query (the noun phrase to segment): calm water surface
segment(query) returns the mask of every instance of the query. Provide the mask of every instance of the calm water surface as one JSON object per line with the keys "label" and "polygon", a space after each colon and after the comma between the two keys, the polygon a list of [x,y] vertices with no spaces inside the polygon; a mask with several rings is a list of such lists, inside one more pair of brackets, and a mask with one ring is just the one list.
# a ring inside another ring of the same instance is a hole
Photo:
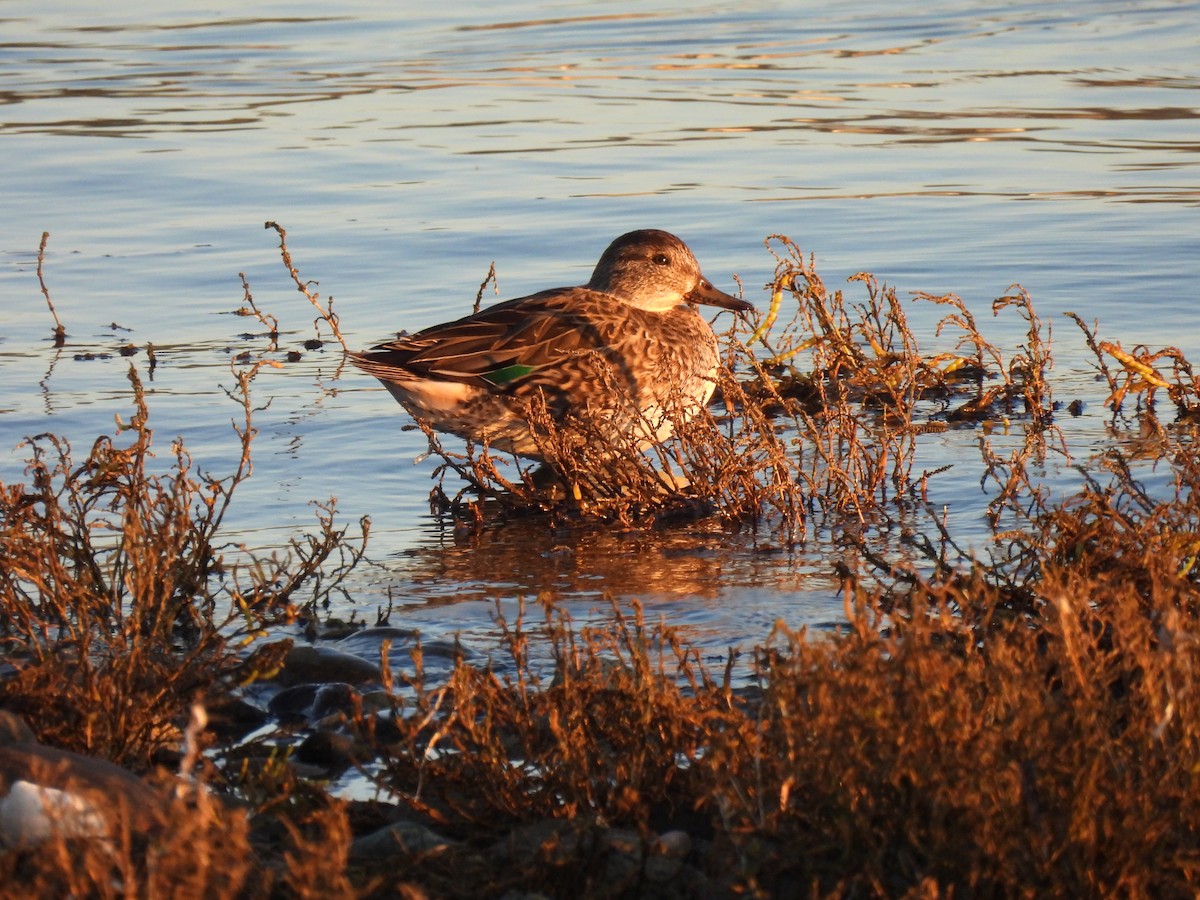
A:
{"label": "calm water surface", "polygon": [[[233,10],[168,2],[151,14],[78,4],[0,1],[0,185],[5,207],[0,237],[0,479],[21,478],[24,436],[52,430],[83,449],[131,408],[127,372],[131,360],[151,387],[152,422],[161,441],[181,434],[199,463],[218,474],[233,467],[231,357],[268,346],[255,320],[236,317],[244,272],[258,304],[281,321],[283,351],[313,336],[313,314],[282,268],[268,218],[286,226],[295,263],[334,300],[348,338],[357,347],[465,313],[493,260],[503,298],[585,279],[608,241],[632,227],[665,227],[688,240],[712,280],[732,291],[735,273],[761,308],[774,263],[762,239],[778,231],[800,242],[830,286],[863,269],[904,291],[958,292],[994,340],[1012,349],[1025,329],[1015,317],[991,321],[990,301],[1020,281],[1054,329],[1056,397],[1086,401],[1085,414],[1062,423],[1078,460],[1106,444],[1103,396],[1066,309],[1100,321],[1102,338],[1174,346],[1200,361],[1195,287],[1200,258],[1200,4],[1189,2],[999,3],[944,0],[915,11],[890,3],[765,3],[743,12],[731,4],[513,2],[485,7],[378,2],[257,4]],[[331,346],[259,377],[255,474],[234,504],[234,537],[254,548],[276,548],[312,520],[308,502],[336,496],[346,518],[372,517],[372,567],[353,584],[358,614],[369,618],[388,592],[403,609],[392,621],[489,645],[493,604],[548,591],[577,616],[603,615],[603,596],[642,597],[651,614],[680,624],[712,652],[763,640],[774,622],[827,626],[843,616],[830,561],[844,550],[817,540],[793,553],[761,552],[771,535],[723,535],[701,527],[659,536],[540,533],[511,528],[463,541],[428,515],[431,461],[414,464],[425,442],[374,379],[348,370]],[[962,533],[982,535],[977,431],[930,436],[921,466],[957,465],[931,488]],[[41,232],[50,231],[45,278],[71,337],[58,352],[34,271]],[[125,360],[115,350],[127,342],[156,345],[159,365],[150,382],[144,353]],[[931,347],[938,310],[912,307],[913,330]]]}

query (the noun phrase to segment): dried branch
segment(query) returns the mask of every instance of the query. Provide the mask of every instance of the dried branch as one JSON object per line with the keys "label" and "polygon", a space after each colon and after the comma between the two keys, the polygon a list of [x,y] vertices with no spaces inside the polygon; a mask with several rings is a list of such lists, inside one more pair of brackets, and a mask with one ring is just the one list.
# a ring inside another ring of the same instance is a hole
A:
{"label": "dried branch", "polygon": [[319,317],[327,323],[344,350],[349,351],[347,343],[339,328],[339,318],[333,311],[333,301],[332,296],[328,302],[328,308],[321,305],[319,293],[311,290],[310,285],[316,285],[315,281],[306,282],[302,280],[298,271],[294,265],[286,244],[286,230],[274,221],[269,221],[263,224],[265,229],[273,229],[280,235],[280,246],[281,256],[284,264],[300,292],[304,294],[309,301],[319,313]]}
{"label": "dried branch", "polygon": [[48,307],[55,321],[54,336],[54,347],[60,347],[64,346],[66,333],[65,327],[59,318],[53,303],[46,283],[43,276],[44,253],[50,236],[50,232],[43,232],[38,252],[37,263],[37,277]]}

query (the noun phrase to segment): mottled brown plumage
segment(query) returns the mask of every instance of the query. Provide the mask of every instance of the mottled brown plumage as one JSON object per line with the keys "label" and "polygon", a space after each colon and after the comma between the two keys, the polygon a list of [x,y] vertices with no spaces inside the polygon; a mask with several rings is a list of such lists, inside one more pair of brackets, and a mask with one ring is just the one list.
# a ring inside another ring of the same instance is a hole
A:
{"label": "mottled brown plumage", "polygon": [[671,417],[663,411],[678,402],[685,418],[699,410],[712,395],[718,358],[715,335],[694,304],[706,304],[737,311],[752,310],[751,305],[718,290],[704,278],[690,249],[674,235],[656,229],[626,233],[606,248],[587,285],[553,289],[509,301],[350,356],[355,365],[376,376],[411,414],[434,428],[533,458],[541,458],[525,412],[540,391],[553,418],[564,424],[587,417],[606,433],[635,432],[641,444],[665,439],[672,431]]}

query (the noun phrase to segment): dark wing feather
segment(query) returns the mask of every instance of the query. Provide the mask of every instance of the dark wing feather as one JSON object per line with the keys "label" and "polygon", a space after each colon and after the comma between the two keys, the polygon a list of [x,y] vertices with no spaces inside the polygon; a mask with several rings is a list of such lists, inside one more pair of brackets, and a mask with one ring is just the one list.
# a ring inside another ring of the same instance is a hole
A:
{"label": "dark wing feather", "polygon": [[613,301],[584,288],[554,289],[496,305],[459,320],[432,327],[356,355],[366,369],[399,368],[420,376],[506,387],[578,353],[603,348],[612,337],[605,338],[587,309],[598,310]]}

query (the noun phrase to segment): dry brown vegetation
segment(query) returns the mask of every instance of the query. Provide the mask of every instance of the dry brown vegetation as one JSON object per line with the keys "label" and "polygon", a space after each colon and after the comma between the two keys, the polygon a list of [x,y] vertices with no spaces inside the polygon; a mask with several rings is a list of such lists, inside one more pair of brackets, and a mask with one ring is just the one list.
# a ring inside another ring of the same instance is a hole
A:
{"label": "dry brown vegetation", "polygon": [[[750,337],[726,336],[729,366],[721,375],[723,413],[691,422],[657,458],[629,455],[615,490],[547,423],[559,484],[550,487],[479,448],[441,453],[447,470],[463,475],[482,498],[443,500],[461,516],[524,515],[528,510],[633,523],[704,513],[803,539],[813,515],[868,522],[920,508],[928,473],[915,470],[915,445],[929,428],[978,428],[995,541],[985,554],[962,552],[939,516],[916,517],[908,563],[885,557],[864,541],[861,568],[842,572],[847,624],[839,633],[812,635],[779,624],[767,642],[713,671],[677,629],[614,605],[612,625],[582,629],[549,600],[497,625],[507,659],[487,668],[461,660],[444,683],[425,680],[419,647],[409,675],[385,671],[390,716],[347,709],[348,726],[373,750],[373,776],[392,793],[388,808],[335,801],[277,760],[200,767],[212,793],[168,780],[165,836],[125,832],[115,843],[66,841],[0,854],[0,895],[493,897],[528,890],[551,896],[1194,896],[1200,884],[1200,597],[1200,466],[1194,454],[1197,383],[1182,352],[1108,345],[1077,320],[1110,387],[1114,429],[1140,436],[1091,460],[1079,491],[1052,501],[1033,473],[1057,437],[1049,382],[1049,341],[1023,290],[997,301],[996,312],[1017,312],[1028,325],[1026,342],[1008,362],[982,335],[957,297],[921,297],[949,309],[941,325],[962,335],[956,353],[922,356],[895,293],[862,274],[863,302],[828,291],[798,248],[779,237],[771,310]],[[170,756],[195,700],[213,702],[276,665],[282,648],[266,639],[249,655],[240,645],[272,623],[310,615],[361,555],[366,530],[353,541],[323,513],[318,532],[276,559],[238,565],[223,559],[218,530],[236,484],[249,475],[251,370],[240,379],[242,467],[226,481],[198,474],[181,445],[165,473],[152,469],[147,407],[133,375],[134,418],[121,434],[99,439],[82,463],[52,436],[32,439],[29,484],[0,485],[0,642],[16,673],[0,682],[0,705],[30,713],[45,742],[106,757],[140,771]],[[398,817],[427,836],[366,857],[350,855],[351,839]],[[992,450],[985,433],[991,419],[1008,419],[1025,437],[1007,454]],[[1169,396],[1178,415],[1168,426],[1156,418],[1155,391]],[[553,667],[535,665],[532,643],[550,644]],[[1148,458],[1165,489],[1147,489]],[[798,311],[777,325],[789,297]],[[664,481],[667,467],[689,482]]]}
{"label": "dry brown vegetation", "polygon": [[[769,310],[748,338],[733,330],[722,336],[725,352],[712,409],[689,420],[675,412],[673,439],[647,451],[639,451],[633,438],[613,453],[613,436],[591,432],[585,427],[560,428],[536,403],[526,412],[540,437],[539,448],[547,462],[543,470],[474,445],[452,451],[425,425],[431,451],[443,460],[437,473],[456,482],[451,496],[444,477],[430,496],[435,509],[476,524],[500,515],[547,514],[557,519],[592,518],[628,526],[701,515],[718,516],[726,525],[763,524],[790,542],[806,538],[808,514],[819,512],[867,519],[907,497],[918,497],[930,472],[914,471],[916,444],[922,434],[965,423],[1014,418],[1027,422],[1036,436],[1053,424],[1053,405],[1046,375],[1050,365],[1049,338],[1023,289],[995,301],[995,314],[1013,308],[1028,324],[1028,342],[1009,360],[981,335],[973,316],[959,297],[918,294],[918,299],[951,309],[937,328],[959,331],[958,351],[923,356],[896,291],[862,272],[849,279],[864,286],[867,298],[851,303],[841,290],[829,291],[803,252],[789,238],[773,234],[766,243],[776,260]],[[795,304],[791,321],[779,322],[787,297]]]}
{"label": "dry brown vegetation", "polygon": [[[61,438],[42,434],[29,439],[28,484],[0,485],[0,654],[13,671],[0,681],[0,707],[24,714],[45,744],[106,759],[143,773],[158,765],[177,767],[183,727],[195,702],[219,704],[235,689],[274,669],[290,642],[266,644],[249,653],[245,646],[267,626],[311,616],[362,557],[367,523],[357,540],[334,524],[332,504],[320,508],[317,531],[293,540],[285,551],[259,559],[222,544],[217,536],[235,489],[251,472],[252,413],[250,386],[258,366],[234,372],[244,422],[234,430],[242,452],[237,470],[222,479],[198,471],[181,443],[171,444],[170,466],[156,469],[148,410],[139,376],[130,368],[134,415],[113,436],[100,436],[81,461]],[[260,866],[247,815],[191,784],[158,773],[163,801],[152,832],[119,817],[112,840],[62,840],[30,850],[0,851],[0,896],[266,896],[303,870],[318,886],[343,877],[326,870],[331,835],[345,832],[340,810],[327,828],[320,810],[304,807],[283,817],[294,838],[279,843],[285,864]],[[234,771],[227,776],[247,792],[258,777]],[[95,808],[121,810],[120,798],[93,797]],[[299,840],[314,827],[324,836],[319,849]],[[224,780],[215,770],[196,774]]]}
{"label": "dry brown vegetation", "polygon": [[250,387],[256,367],[235,373],[244,423],[235,429],[242,450],[239,468],[224,480],[197,471],[182,444],[173,443],[170,470],[155,473],[148,411],[137,370],[129,369],[135,412],[115,437],[98,437],[84,460],[76,464],[66,443],[50,434],[30,439],[29,483],[0,486],[0,645],[18,673],[0,689],[9,709],[38,713],[41,737],[70,750],[98,754],[119,763],[145,767],[159,750],[178,742],[176,724],[195,700],[223,681],[251,679],[259,662],[238,653],[240,644],[266,626],[313,610],[360,559],[366,526],[357,546],[334,523],[330,508],[321,508],[319,533],[297,541],[282,555],[227,564],[217,535],[237,485],[250,475],[251,414]]}

